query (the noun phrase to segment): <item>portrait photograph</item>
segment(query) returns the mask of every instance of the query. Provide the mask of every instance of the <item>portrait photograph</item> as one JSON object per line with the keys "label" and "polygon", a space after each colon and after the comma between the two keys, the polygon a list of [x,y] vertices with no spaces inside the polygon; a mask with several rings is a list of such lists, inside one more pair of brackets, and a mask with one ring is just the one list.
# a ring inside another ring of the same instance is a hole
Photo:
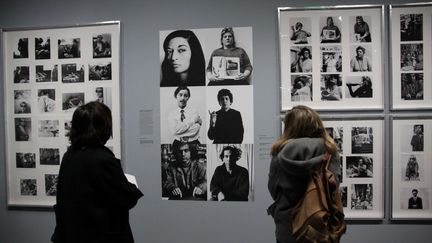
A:
{"label": "portrait photograph", "polygon": [[369,156],[347,156],[346,159],[346,176],[349,178],[369,178],[373,177],[373,158]]}
{"label": "portrait photograph", "polygon": [[401,204],[400,205],[400,209],[413,210],[418,210],[422,211],[430,209],[430,189],[429,189],[425,187],[409,187],[407,188],[401,188],[400,200]]}
{"label": "portrait photograph", "polygon": [[401,41],[419,41],[423,40],[423,14],[400,14],[400,37]]}
{"label": "portrait photograph", "polygon": [[340,29],[342,25],[342,20],[341,16],[328,16],[324,17],[320,17],[320,22],[319,26],[321,31],[320,34],[321,43],[340,43],[341,41],[341,33]]}
{"label": "portrait photograph", "polygon": [[58,174],[45,174],[45,190],[46,196],[56,196],[57,192],[57,186],[58,178]]}
{"label": "portrait photograph", "polygon": [[351,150],[353,154],[364,153],[373,153],[373,143],[374,139],[373,128],[371,127],[353,127],[351,130]]}
{"label": "portrait photograph", "polygon": [[313,97],[312,79],[312,75],[292,75],[291,78],[291,101],[295,102],[300,101],[312,101]]}
{"label": "portrait photograph", "polygon": [[253,144],[213,144],[208,146],[208,168],[207,172],[208,176],[209,200],[214,201],[253,201],[253,195],[254,191],[253,182]]}
{"label": "portrait photograph", "polygon": [[372,67],[373,65],[371,45],[369,44],[362,44],[360,45],[355,45],[351,46],[351,50],[350,52],[351,56],[350,63],[350,71],[353,72],[370,72],[373,70]]}
{"label": "portrait photograph", "polygon": [[312,71],[312,46],[292,46],[290,47],[291,69],[291,73],[311,73]]}
{"label": "portrait photograph", "polygon": [[58,58],[61,59],[76,58],[80,58],[81,56],[81,47],[80,38],[72,38],[68,39],[59,39],[58,42]]}
{"label": "portrait photograph", "polygon": [[425,177],[424,172],[424,155],[422,154],[401,154],[401,175],[402,181],[424,181]]}
{"label": "portrait photograph", "polygon": [[321,99],[323,101],[338,101],[342,99],[342,88],[341,90],[342,82],[342,76],[339,74],[324,74],[326,75],[321,75],[321,85],[320,83]]}
{"label": "portrait photograph", "polygon": [[62,82],[65,83],[80,83],[84,82],[84,77],[85,72],[84,68],[85,68],[83,64],[77,64],[73,63],[75,64],[62,64],[61,69],[62,67]]}
{"label": "portrait photograph", "polygon": [[51,113],[55,111],[56,111],[56,90],[54,89],[40,89],[36,92],[38,93],[37,104],[37,110],[41,113]]}
{"label": "portrait photograph", "polygon": [[42,165],[59,165],[60,163],[60,153],[58,148],[41,148],[39,149],[40,163]]}
{"label": "portrait photograph", "polygon": [[38,137],[59,137],[59,120],[39,120],[38,123]]}
{"label": "portrait photograph", "polygon": [[48,65],[36,65],[36,82],[57,82],[58,80],[58,64],[50,65],[46,64]]}
{"label": "portrait photograph", "polygon": [[37,194],[37,180],[35,179],[20,179],[20,192],[21,196],[36,196]]}
{"label": "portrait photograph", "polygon": [[175,142],[171,144],[161,144],[161,168],[162,200],[184,200],[207,201],[207,149],[206,144],[202,144],[182,142]]}
{"label": "portrait photograph", "polygon": [[402,139],[400,140],[401,146],[401,151],[406,153],[407,152],[423,152],[424,150],[425,135],[424,134],[424,124],[409,124],[401,126],[400,132],[401,136]]}
{"label": "portrait photograph", "polygon": [[335,143],[337,147],[338,151],[338,153],[342,155],[343,153],[343,126],[336,126],[334,127],[325,127],[327,133],[328,133]]}
{"label": "portrait photograph", "polygon": [[351,187],[351,209],[354,210],[372,210],[374,206],[373,195],[373,185],[371,184],[352,184]]}
{"label": "portrait photograph", "polygon": [[71,119],[65,119],[64,122],[64,126],[65,136],[68,137],[68,135],[71,129],[72,125]]}
{"label": "portrait photograph", "polygon": [[35,43],[35,59],[50,59],[51,55],[51,48],[50,41],[50,37],[38,37],[34,39]]}
{"label": "portrait photograph", "polygon": [[355,43],[360,42],[372,42],[371,29],[370,31],[371,26],[373,26],[371,21],[372,17],[367,15],[363,16],[359,15],[357,16],[350,16],[349,19],[350,26],[353,26],[350,29],[351,38],[351,42]]}
{"label": "portrait photograph", "polygon": [[345,90],[345,98],[372,98],[373,96],[373,84],[371,76],[348,76],[346,77]]}
{"label": "portrait photograph", "polygon": [[97,81],[104,80],[111,80],[112,78],[112,73],[111,62],[106,62],[108,63],[101,63],[93,64],[89,64],[89,80]]}
{"label": "portrait photograph", "polygon": [[26,114],[31,113],[31,90],[14,90],[14,113],[17,114]]}
{"label": "portrait photograph", "polygon": [[17,42],[17,43],[14,49],[13,50],[13,58],[18,59],[24,58],[28,58],[29,56],[29,51],[28,38],[20,38]]}
{"label": "portrait photograph", "polygon": [[22,117],[24,118],[14,118],[15,122],[15,141],[31,141],[32,139],[32,131],[31,118],[27,117],[26,118]]}
{"label": "portrait photograph", "polygon": [[68,112],[72,112],[79,106],[85,104],[84,93],[80,92],[76,92],[78,93],[63,93],[62,96],[62,110]]}
{"label": "portrait photograph", "polygon": [[13,71],[13,79],[15,84],[22,83],[29,83],[29,66],[16,66]]}
{"label": "portrait photograph", "polygon": [[331,73],[338,72],[342,72],[342,47],[339,45],[335,46],[321,46],[320,49],[321,53],[320,58],[321,68],[321,72]]}
{"label": "portrait photograph", "polygon": [[112,109],[112,88],[110,87],[95,87],[94,89],[93,96],[92,100],[100,102],[106,105],[111,109]]}
{"label": "portrait photograph", "polygon": [[21,153],[16,153],[16,168],[35,168],[36,166],[36,157],[35,153],[23,153],[19,152]]}
{"label": "portrait photograph", "polygon": [[401,99],[404,100],[423,100],[424,98],[424,81],[423,77],[424,77],[423,73],[401,73]]}
{"label": "portrait photograph", "polygon": [[312,26],[311,19],[307,17],[297,17],[295,18],[290,18],[289,21],[291,25],[290,33],[290,39],[292,44],[309,44],[311,40],[311,32]]}
{"label": "portrait photograph", "polygon": [[423,44],[401,44],[400,48],[401,52],[401,61],[400,59],[401,67],[401,71],[419,71],[423,70]]}
{"label": "portrait photograph", "polygon": [[92,40],[93,38],[93,57],[96,58],[110,58],[112,54],[111,47],[112,43],[111,42],[111,34],[109,33],[105,33],[101,34],[93,35]]}

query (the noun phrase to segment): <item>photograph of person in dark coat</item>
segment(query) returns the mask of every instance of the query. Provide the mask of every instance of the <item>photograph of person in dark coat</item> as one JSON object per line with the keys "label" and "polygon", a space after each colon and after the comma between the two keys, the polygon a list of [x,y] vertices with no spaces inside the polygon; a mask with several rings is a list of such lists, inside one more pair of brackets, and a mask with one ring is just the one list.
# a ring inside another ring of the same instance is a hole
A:
{"label": "photograph of person in dark coat", "polygon": [[242,150],[236,147],[230,146],[225,146],[220,153],[219,157],[223,164],[216,167],[215,171],[211,180],[210,186],[210,190],[212,195],[212,200],[217,201],[248,201],[249,187],[249,174],[247,169],[236,164],[239,159],[240,159],[242,154]]}
{"label": "photograph of person in dark coat", "polygon": [[423,209],[422,202],[422,198],[418,196],[417,197],[418,191],[417,189],[413,189],[412,192],[412,197],[409,198],[408,209]]}
{"label": "photograph of person in dark coat", "polygon": [[217,98],[221,109],[218,111],[209,112],[210,116],[210,127],[207,134],[209,139],[213,141],[214,144],[241,144],[243,140],[244,130],[241,114],[240,112],[236,110],[231,108],[233,101],[233,96],[230,90],[226,89],[220,89],[217,95]]}
{"label": "photograph of person in dark coat", "polygon": [[56,228],[50,240],[55,243],[120,243],[133,243],[134,241],[129,221],[129,210],[135,206],[139,198],[143,196],[142,192],[133,184],[129,182],[123,172],[120,161],[105,145],[107,141],[112,135],[112,118],[110,109],[102,103],[93,101],[77,108],[72,116],[72,125],[69,135],[71,145],[63,157],[59,172],[57,189],[56,204],[54,208],[56,220]]}

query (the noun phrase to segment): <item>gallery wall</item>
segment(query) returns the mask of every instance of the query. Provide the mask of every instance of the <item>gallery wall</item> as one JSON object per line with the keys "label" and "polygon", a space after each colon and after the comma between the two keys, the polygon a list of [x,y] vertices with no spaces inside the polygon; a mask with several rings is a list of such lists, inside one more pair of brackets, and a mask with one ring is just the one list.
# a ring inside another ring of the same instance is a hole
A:
{"label": "gallery wall", "polygon": [[[280,132],[280,121],[278,25],[277,7],[305,7],[304,1],[237,0],[201,1],[196,0],[124,1],[105,0],[85,1],[57,1],[51,0],[31,1],[12,1],[0,0],[0,28],[47,27],[90,23],[114,20],[121,20],[121,59],[122,147],[122,160],[125,171],[136,176],[140,188],[145,195],[130,213],[130,220],[136,242],[274,242],[274,222],[266,212],[271,199],[266,187],[269,162],[268,149],[271,142],[275,140]],[[224,26],[251,27],[253,32],[254,78],[254,115],[255,155],[255,193],[253,202],[221,202],[162,201],[160,187],[159,83],[160,77],[159,31],[177,29],[219,28]],[[7,207],[5,155],[5,110],[2,104],[0,113],[0,242],[17,243],[48,242],[55,225],[54,214],[49,208]],[[387,159],[385,166],[385,218],[381,220],[350,221],[343,242],[429,242],[432,228],[431,221],[411,221],[395,222],[390,220],[390,163]],[[407,1],[348,1],[308,1],[307,6],[320,6],[358,4],[387,4],[406,3]],[[145,134],[146,142],[142,140],[140,115],[144,110],[154,115],[145,125],[150,126],[152,132]],[[384,116],[388,125],[389,103],[389,77],[385,75],[385,104],[384,111],[375,111],[374,114]],[[384,45],[385,74],[389,68],[388,47]],[[325,112],[324,115],[342,114],[344,112]],[[0,85],[0,96],[3,100],[4,87]],[[389,147],[387,143],[385,157],[389,158]],[[5,71],[1,65],[0,76],[3,77]],[[420,112],[406,112],[414,116]],[[430,114],[429,110],[420,114]],[[353,116],[362,113],[357,111]]]}

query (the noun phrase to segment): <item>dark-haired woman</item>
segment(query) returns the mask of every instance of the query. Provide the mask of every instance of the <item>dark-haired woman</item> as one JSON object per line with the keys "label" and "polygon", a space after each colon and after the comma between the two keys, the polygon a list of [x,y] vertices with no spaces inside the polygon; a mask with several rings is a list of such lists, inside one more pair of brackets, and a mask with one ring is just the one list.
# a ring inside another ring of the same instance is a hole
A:
{"label": "dark-haired woman", "polygon": [[129,223],[129,210],[135,206],[139,198],[143,196],[142,192],[133,184],[128,182],[123,172],[120,162],[108,148],[104,146],[107,141],[112,135],[112,119],[110,109],[104,104],[97,102],[91,102],[76,108],[72,118],[72,125],[69,135],[71,146],[64,155],[61,164],[58,179],[56,202],[54,207],[57,225],[51,240],[56,243],[100,243],[115,242],[130,243],[134,242],[132,233]]}

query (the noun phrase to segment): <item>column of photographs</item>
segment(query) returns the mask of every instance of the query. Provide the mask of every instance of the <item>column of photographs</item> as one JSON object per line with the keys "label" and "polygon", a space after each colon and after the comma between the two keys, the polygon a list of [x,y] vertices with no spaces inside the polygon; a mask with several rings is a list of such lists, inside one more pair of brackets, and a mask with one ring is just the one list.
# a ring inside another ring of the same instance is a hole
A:
{"label": "column of photographs", "polygon": [[286,110],[295,105],[302,104],[318,109],[383,109],[383,85],[381,53],[382,39],[382,6],[373,8],[355,9],[306,9],[309,11],[290,9],[279,9],[279,21],[281,60],[281,109]]}
{"label": "column of photographs", "polygon": [[432,37],[431,33],[432,15],[432,6],[420,4],[419,5],[410,7],[391,7],[391,26],[392,56],[393,104],[393,108],[398,109],[411,109],[432,108],[432,86],[431,82],[426,82],[432,78],[431,70],[426,67],[431,67],[431,49]]}
{"label": "column of photographs", "polygon": [[107,144],[119,157],[120,153],[119,108],[119,68],[118,63],[119,23],[110,25],[45,29],[4,31],[5,90],[7,119],[6,124],[7,143],[8,201],[10,205],[50,206],[55,203],[57,177],[61,158],[69,145],[67,134],[71,127],[71,117],[76,107],[91,101],[99,101],[110,107],[113,113],[113,138]]}
{"label": "column of photographs", "polygon": [[161,195],[163,200],[241,201],[254,201],[254,171],[253,144],[254,140],[253,107],[253,74],[252,27],[225,27],[219,28],[160,31],[160,49],[161,71],[160,89],[161,147]]}
{"label": "column of photographs", "polygon": [[424,219],[432,217],[432,177],[431,179],[432,169],[431,161],[432,155],[432,119],[420,119],[394,118],[392,122],[393,133],[393,158],[392,162],[393,166],[392,199],[392,218],[397,219],[409,218]]}
{"label": "column of photographs", "polygon": [[339,179],[343,205],[346,218],[356,219],[367,218],[384,218],[384,168],[384,124],[383,120],[328,120],[324,119],[324,125],[328,133],[334,140],[337,145],[341,163],[341,176]]}

